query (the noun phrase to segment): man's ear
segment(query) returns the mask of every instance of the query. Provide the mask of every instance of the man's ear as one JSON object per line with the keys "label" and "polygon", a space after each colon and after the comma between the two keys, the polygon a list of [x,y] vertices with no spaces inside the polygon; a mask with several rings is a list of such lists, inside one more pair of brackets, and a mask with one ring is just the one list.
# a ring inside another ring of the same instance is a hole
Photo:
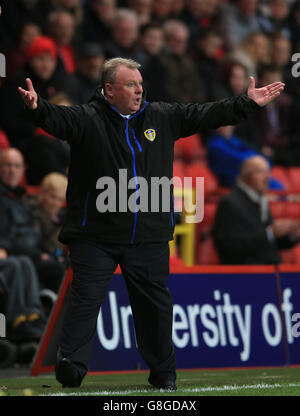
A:
{"label": "man's ear", "polygon": [[108,82],[106,82],[103,87],[104,87],[104,92],[106,97],[111,98],[112,98],[113,94],[112,96],[112,84]]}

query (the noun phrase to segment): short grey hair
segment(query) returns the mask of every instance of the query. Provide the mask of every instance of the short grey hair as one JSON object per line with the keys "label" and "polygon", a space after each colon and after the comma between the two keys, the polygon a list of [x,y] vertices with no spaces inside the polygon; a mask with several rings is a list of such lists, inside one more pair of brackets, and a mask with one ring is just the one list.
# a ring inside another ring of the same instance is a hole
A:
{"label": "short grey hair", "polygon": [[117,25],[118,25],[119,21],[122,20],[128,20],[135,24],[138,29],[139,25],[138,16],[136,12],[130,9],[125,8],[121,8],[117,10],[112,21],[112,25],[113,27]]}
{"label": "short grey hair", "polygon": [[134,69],[138,69],[142,66],[138,62],[133,60],[134,59],[127,59],[119,57],[115,58],[113,58],[106,61],[105,62],[103,66],[102,77],[102,86],[104,89],[105,83],[109,82],[110,83],[114,83],[115,79],[116,72],[119,66],[124,66],[128,68],[134,70]]}

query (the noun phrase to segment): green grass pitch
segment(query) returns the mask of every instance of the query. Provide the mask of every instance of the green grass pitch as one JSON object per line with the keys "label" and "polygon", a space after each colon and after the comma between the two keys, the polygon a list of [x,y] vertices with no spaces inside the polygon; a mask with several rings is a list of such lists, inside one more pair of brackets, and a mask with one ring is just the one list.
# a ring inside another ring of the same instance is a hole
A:
{"label": "green grass pitch", "polygon": [[62,388],[53,375],[21,378],[1,378],[0,370],[0,396],[19,396],[30,395],[35,396],[46,395],[61,396],[70,395],[75,396],[79,395],[88,396],[195,396],[300,396],[300,368],[284,368],[241,369],[231,370],[195,370],[191,371],[177,370],[177,392],[163,392],[150,387],[147,381],[148,373],[144,372],[94,375],[86,376],[80,388]]}

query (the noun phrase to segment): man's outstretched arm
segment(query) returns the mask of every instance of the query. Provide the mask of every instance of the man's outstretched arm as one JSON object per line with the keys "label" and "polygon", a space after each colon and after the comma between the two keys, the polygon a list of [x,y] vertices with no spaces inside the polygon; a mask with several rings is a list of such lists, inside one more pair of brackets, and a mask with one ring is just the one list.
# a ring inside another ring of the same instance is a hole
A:
{"label": "man's outstretched arm", "polygon": [[84,110],[84,106],[80,105],[68,107],[48,103],[48,102],[40,97],[34,89],[33,85],[30,79],[27,77],[26,82],[28,90],[18,87],[18,90],[23,101],[28,110],[28,115],[35,124],[41,127],[50,134],[58,138],[71,142],[79,140],[82,136],[84,130],[86,110]]}
{"label": "man's outstretched arm", "polygon": [[264,106],[276,99],[284,89],[284,84],[280,81],[273,83],[261,88],[255,88],[255,81],[253,77],[250,77],[250,81],[247,93],[223,99],[218,101],[201,104],[194,103],[188,104],[174,104],[166,105],[166,109],[171,108],[173,119],[173,123],[179,127],[179,132],[178,137],[185,137],[200,132],[205,132],[222,126],[231,125],[235,125]]}

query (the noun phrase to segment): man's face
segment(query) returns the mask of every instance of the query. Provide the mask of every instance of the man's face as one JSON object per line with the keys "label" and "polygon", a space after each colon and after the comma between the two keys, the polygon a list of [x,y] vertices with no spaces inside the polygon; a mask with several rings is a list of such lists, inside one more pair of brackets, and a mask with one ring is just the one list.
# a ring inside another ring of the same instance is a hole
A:
{"label": "man's face", "polygon": [[42,54],[35,57],[31,59],[30,64],[35,74],[40,78],[44,80],[47,80],[51,78],[55,70],[56,66],[56,60],[47,52],[42,53]]}
{"label": "man's face", "polygon": [[141,105],[143,89],[142,84],[143,80],[141,75],[138,69],[130,69],[122,65],[120,65],[117,69],[115,76],[115,81],[112,83],[106,83],[106,97],[111,104],[122,114],[126,115],[129,114],[133,114],[139,110]]}
{"label": "man's face", "polygon": [[103,65],[104,61],[104,57],[102,56],[86,56],[88,57],[84,57],[80,58],[77,64],[78,71],[85,77],[93,81],[97,81],[100,79]]}
{"label": "man's face", "polygon": [[263,161],[258,161],[253,164],[253,166],[251,170],[251,173],[249,173],[248,181],[248,185],[253,189],[259,193],[263,195],[268,191],[269,185],[270,171],[269,166],[267,162],[262,160]]}
{"label": "man's face", "polygon": [[4,184],[13,188],[19,185],[22,177],[24,173],[24,162],[21,154],[17,152],[13,151],[8,151],[7,153],[3,154],[1,158],[0,169],[0,178]]}
{"label": "man's face", "polygon": [[124,19],[119,19],[119,20],[114,26],[112,32],[114,40],[116,44],[123,48],[129,48],[133,46],[137,40],[138,36],[138,27],[136,23],[130,19],[128,19],[122,18]]}
{"label": "man's face", "polygon": [[40,196],[39,197],[39,201],[42,206],[46,212],[50,215],[54,215],[58,214],[58,213],[63,206],[65,201],[65,197],[59,192],[52,190],[51,191],[47,191],[41,192]]}

